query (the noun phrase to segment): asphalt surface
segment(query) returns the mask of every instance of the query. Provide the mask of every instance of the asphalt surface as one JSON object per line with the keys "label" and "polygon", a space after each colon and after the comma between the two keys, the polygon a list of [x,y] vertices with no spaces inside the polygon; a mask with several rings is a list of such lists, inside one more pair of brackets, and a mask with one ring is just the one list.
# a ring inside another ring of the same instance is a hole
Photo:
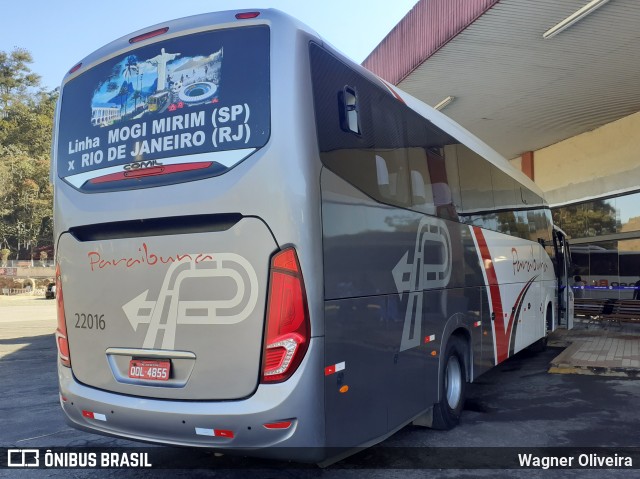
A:
{"label": "asphalt surface", "polygon": [[[602,455],[624,454],[625,447],[640,447],[640,407],[636,406],[640,393],[640,379],[547,374],[550,361],[562,351],[551,347],[542,353],[522,352],[481,377],[467,389],[468,397],[460,426],[451,431],[438,431],[412,426],[403,429],[377,447],[369,449],[325,469],[264,460],[225,456],[221,457],[199,450],[195,454],[211,468],[166,470],[116,469],[0,470],[0,477],[107,478],[151,477],[218,478],[254,477],[263,478],[296,477],[307,478],[324,477],[333,478],[424,477],[466,478],[485,477],[565,477],[569,478],[640,477],[639,470],[535,469],[445,469],[438,469],[423,458],[434,454],[433,447],[440,447],[445,461],[456,465],[456,458],[472,455],[474,450],[484,455],[489,468],[491,461],[527,448],[552,447],[606,447],[598,452]],[[12,300],[0,297],[0,383],[2,387],[0,447],[78,447],[113,447],[142,446],[138,443],[80,432],[70,428],[65,423],[58,403],[55,342],[52,334],[55,328],[55,302],[42,299]],[[178,468],[192,450],[178,449],[165,452]],[[487,453],[486,447],[502,448]]]}

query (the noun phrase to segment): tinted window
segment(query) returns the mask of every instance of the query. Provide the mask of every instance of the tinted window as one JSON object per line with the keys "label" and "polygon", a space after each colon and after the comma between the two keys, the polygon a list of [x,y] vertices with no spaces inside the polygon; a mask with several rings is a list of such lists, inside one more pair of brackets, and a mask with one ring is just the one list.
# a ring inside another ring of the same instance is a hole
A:
{"label": "tinted window", "polygon": [[492,189],[491,170],[490,164],[470,149],[463,145],[458,145],[456,152],[460,181],[460,187],[462,207],[468,213],[485,211],[494,209],[494,202]]}
{"label": "tinted window", "polygon": [[609,199],[600,199],[554,208],[554,219],[567,234],[573,238],[591,237],[631,231],[640,230],[640,209],[639,205],[640,194],[636,193]]}
{"label": "tinted window", "polygon": [[[164,166],[172,162],[158,160],[210,152],[259,148],[267,142],[270,130],[269,85],[269,29],[265,25],[192,34],[157,42],[106,60],[68,82],[62,91],[58,141],[58,174],[63,178],[105,168],[137,162],[136,167],[154,166],[153,160]],[[231,165],[214,162],[203,175],[219,174]]]}
{"label": "tinted window", "polygon": [[519,192],[520,194],[519,184],[511,177],[493,165],[491,167],[491,180],[493,187],[493,195],[496,209],[513,209],[519,207],[521,202]]}
{"label": "tinted window", "polygon": [[[317,121],[319,146],[323,163],[334,172],[374,199],[384,203],[413,209],[430,214],[440,214],[455,218],[452,201],[442,157],[437,153],[446,144],[456,141],[436,128],[395,98],[387,88],[363,77],[321,48],[312,43],[310,50],[313,74],[314,102]],[[341,103],[344,91],[355,92],[359,127],[357,133],[341,127],[339,119],[345,117]]]}
{"label": "tinted window", "polygon": [[[460,221],[490,229],[535,240],[539,237],[548,237],[548,225],[545,216],[529,210],[541,208],[542,200],[529,192],[523,195],[520,184],[482,157],[436,127],[393,96],[386,87],[362,76],[317,45],[312,44],[310,48],[316,121],[320,153],[324,165],[369,196],[381,202],[407,208],[448,219]],[[344,118],[357,113],[357,128],[346,127]],[[345,92],[349,93],[349,105],[342,104]]]}

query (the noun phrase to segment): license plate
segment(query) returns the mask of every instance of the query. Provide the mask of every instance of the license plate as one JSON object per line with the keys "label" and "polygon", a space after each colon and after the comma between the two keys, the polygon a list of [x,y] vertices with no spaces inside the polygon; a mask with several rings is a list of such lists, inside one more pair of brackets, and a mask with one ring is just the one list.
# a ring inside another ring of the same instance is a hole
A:
{"label": "license plate", "polygon": [[166,360],[134,360],[136,359],[130,361],[129,372],[129,378],[165,381],[169,379],[170,367],[170,361]]}

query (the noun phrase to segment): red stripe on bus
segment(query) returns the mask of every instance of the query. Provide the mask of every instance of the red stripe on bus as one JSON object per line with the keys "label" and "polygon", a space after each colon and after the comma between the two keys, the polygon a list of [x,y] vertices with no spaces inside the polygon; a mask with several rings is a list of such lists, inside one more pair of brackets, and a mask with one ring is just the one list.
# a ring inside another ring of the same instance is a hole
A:
{"label": "red stripe on bus", "polygon": [[495,320],[494,319],[497,363],[504,361],[508,357],[509,339],[511,332],[513,316],[510,320],[506,330],[504,326],[504,314],[502,300],[496,273],[490,252],[485,238],[481,228],[474,226],[474,231],[487,277],[489,290],[489,294]]}
{"label": "red stripe on bus", "polygon": [[494,322],[496,342],[497,363],[500,363],[509,357],[509,349],[513,327],[520,313],[521,305],[524,297],[534,281],[538,276],[531,278],[522,289],[517,298],[505,329],[503,304],[496,273],[488,246],[482,230],[478,227],[474,226],[473,228],[486,272],[489,288],[489,293],[495,319]]}
{"label": "red stripe on bus", "polygon": [[[514,305],[509,322],[509,335],[511,335],[511,328],[513,327],[514,334],[517,327],[517,323],[525,296],[527,292],[535,280],[538,276],[538,274],[528,281],[519,294]],[[515,338],[511,338],[509,350],[510,353],[513,353],[514,348],[515,344]]]}
{"label": "red stripe on bus", "polygon": [[119,172],[121,173],[116,173],[95,178],[89,180],[90,183],[95,184],[116,181],[127,179],[124,172]]}
{"label": "red stripe on bus", "polygon": [[404,104],[406,104],[404,100],[402,98],[395,90],[390,84],[383,80],[382,81],[387,88],[397,100]]}

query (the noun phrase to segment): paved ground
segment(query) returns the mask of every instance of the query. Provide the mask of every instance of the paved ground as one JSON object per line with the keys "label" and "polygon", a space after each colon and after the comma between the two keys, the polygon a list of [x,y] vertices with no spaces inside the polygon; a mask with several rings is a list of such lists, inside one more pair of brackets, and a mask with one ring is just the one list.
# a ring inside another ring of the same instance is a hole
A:
{"label": "paved ground", "polygon": [[[0,470],[0,477],[109,478],[147,477],[206,478],[258,477],[263,478],[297,477],[362,478],[395,477],[403,479],[422,476],[471,478],[478,477],[568,477],[573,478],[638,477],[638,471],[566,470],[545,471],[533,470],[422,470],[414,467],[423,463],[420,456],[434,452],[419,448],[448,447],[457,449],[444,450],[447,460],[472,454],[476,450],[487,453],[482,447],[511,447],[517,449],[531,447],[612,447],[606,453],[622,452],[624,447],[640,447],[640,408],[636,406],[640,391],[640,380],[595,376],[547,374],[550,361],[562,351],[557,348],[549,348],[546,352],[538,354],[523,352],[483,376],[469,388],[462,424],[452,431],[443,432],[415,427],[406,427],[383,443],[381,448],[370,449],[325,470],[301,468],[265,460],[208,456],[212,468],[208,470],[19,470]],[[0,297],[0,383],[2,387],[0,447],[125,446],[135,443],[80,432],[66,427],[58,404],[55,366],[56,354],[52,333],[55,328],[55,303],[44,299],[8,300]],[[179,465],[180,455],[190,450],[180,450],[174,454]],[[497,454],[510,454],[514,449],[499,449]]]}
{"label": "paved ground", "polygon": [[582,322],[577,322],[573,330],[569,331],[563,330],[557,332],[555,339],[565,342],[569,345],[562,353],[552,360],[550,371],[557,373],[600,375],[626,377],[640,377],[640,324],[636,323]]}

